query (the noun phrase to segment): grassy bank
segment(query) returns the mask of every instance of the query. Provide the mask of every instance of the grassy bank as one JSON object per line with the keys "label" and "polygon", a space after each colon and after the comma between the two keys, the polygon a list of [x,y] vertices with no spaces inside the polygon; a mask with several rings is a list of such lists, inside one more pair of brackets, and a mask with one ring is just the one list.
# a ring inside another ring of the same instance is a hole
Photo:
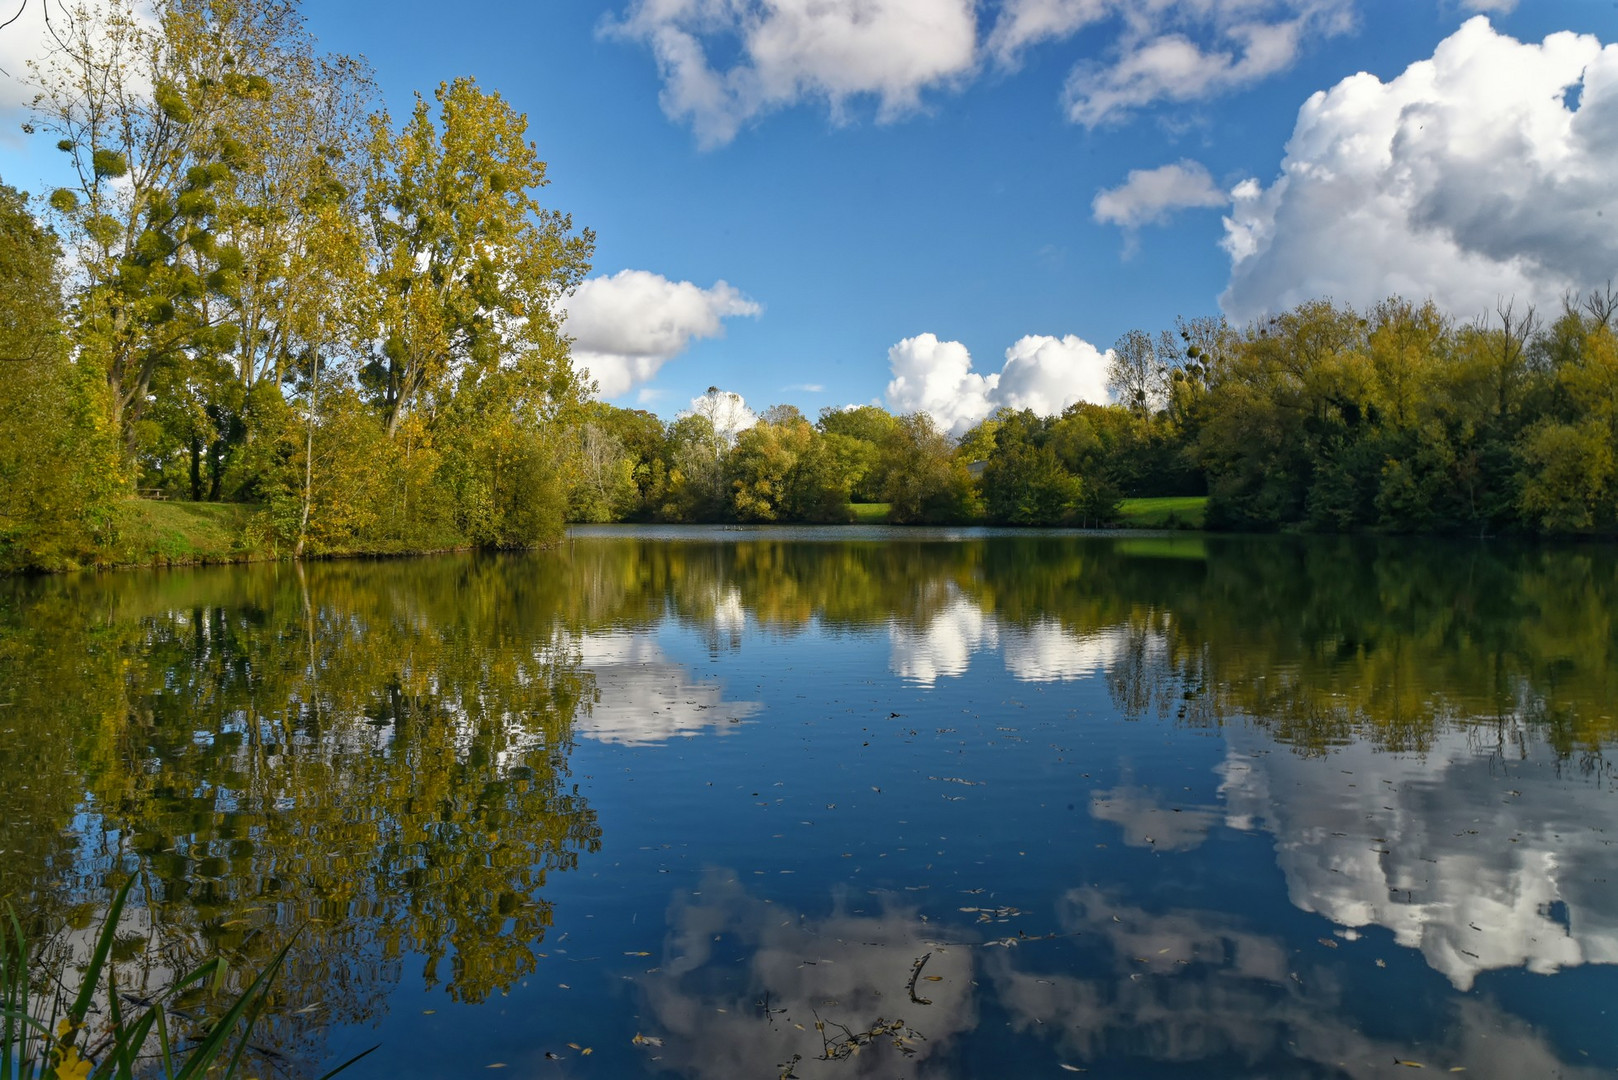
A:
{"label": "grassy bank", "polygon": [[[243,504],[129,499],[117,505],[115,539],[102,556],[103,567],[176,566],[270,560],[279,556],[275,546],[258,519],[259,507]],[[1124,499],[1118,524],[1124,528],[1161,529],[1199,529],[1203,526],[1206,496]],[[890,508],[888,503],[855,503],[848,508],[856,524],[885,524]]]}
{"label": "grassy bank", "polygon": [[848,506],[854,523],[863,525],[884,524],[887,520],[891,504],[887,503],[853,503]]}
{"label": "grassy bank", "polygon": [[1120,505],[1121,516],[1118,524],[1125,528],[1182,529],[1201,529],[1204,525],[1207,496],[1185,496],[1183,497],[1139,498],[1123,499]]}
{"label": "grassy bank", "polygon": [[105,566],[165,566],[252,561],[276,557],[272,547],[256,523],[258,507],[244,504],[129,499],[117,505],[115,521],[115,539],[105,553]]}

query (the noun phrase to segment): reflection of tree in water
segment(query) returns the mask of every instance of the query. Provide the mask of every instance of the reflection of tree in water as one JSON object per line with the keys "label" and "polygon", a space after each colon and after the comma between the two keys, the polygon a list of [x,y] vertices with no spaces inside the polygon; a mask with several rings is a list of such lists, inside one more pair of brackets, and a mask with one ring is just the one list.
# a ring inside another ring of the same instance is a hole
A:
{"label": "reflection of tree in water", "polygon": [[741,533],[742,539],[677,541],[576,540],[568,552],[574,574],[593,583],[580,614],[586,624],[648,627],[668,614],[731,648],[743,611],[769,632],[888,632],[894,641],[895,671],[925,685],[963,672],[974,652],[999,650],[1013,677],[1044,681],[1073,679],[1105,669],[1118,708],[1128,717],[1159,715],[1188,725],[1215,726],[1236,716],[1257,720],[1278,738],[1310,753],[1366,736],[1388,749],[1420,749],[1449,721],[1525,720],[1546,729],[1564,757],[1593,751],[1614,734],[1618,719],[1607,705],[1618,692],[1618,554],[1607,548],[1552,548],[1326,538],[1126,538],[1041,534],[959,540],[812,542]]}
{"label": "reflection of tree in water", "polygon": [[[362,1021],[397,980],[405,953],[424,956],[427,977],[459,1000],[478,1001],[531,971],[552,910],[540,892],[548,873],[568,869],[600,842],[594,816],[567,777],[572,721],[592,686],[557,621],[566,585],[555,575],[518,574],[509,560],[447,559],[376,565],[337,564],[40,583],[15,598],[1,646],[29,648],[31,664],[5,679],[4,692],[36,721],[5,732],[7,760],[43,760],[61,769],[37,796],[7,784],[5,822],[34,860],[7,864],[6,895],[45,916],[51,904],[72,903],[79,923],[93,919],[118,874],[145,866],[148,931],[130,930],[120,950],[134,988],[144,967],[155,982],[219,949],[245,980],[301,925],[264,1038],[283,1053],[314,1051],[304,1040],[325,1020]],[[84,837],[72,851],[37,836],[53,828]]]}
{"label": "reflection of tree in water", "polygon": [[1519,721],[1541,728],[1564,758],[1594,752],[1614,734],[1615,717],[1606,705],[1618,691],[1618,631],[1610,613],[1618,608],[1618,560],[1611,551],[1491,548],[1425,542],[1413,545],[1316,539],[1308,542],[1232,542],[1213,545],[1202,581],[1171,593],[1130,619],[1132,645],[1110,676],[1115,699],[1127,716],[1158,714],[1203,726],[1242,716],[1265,725],[1276,739],[1313,753],[1366,736],[1388,750],[1422,750],[1448,722],[1495,724],[1503,733]]}
{"label": "reflection of tree in water", "polygon": [[[549,919],[542,882],[598,843],[594,818],[566,777],[574,717],[589,713],[597,690],[580,649],[606,631],[635,665],[634,636],[672,618],[720,648],[739,648],[744,619],[771,633],[878,634],[940,658],[969,623],[1003,662],[1012,678],[1059,682],[1105,671],[1120,712],[1210,726],[1241,716],[1308,752],[1363,738],[1382,748],[1428,748],[1454,718],[1506,740],[1530,726],[1564,759],[1593,765],[1614,724],[1618,557],[1607,551],[1317,541],[1031,536],[960,541],[794,542],[751,535],[727,542],[578,541],[535,557],[466,558],[5,582],[0,588],[0,763],[28,763],[28,778],[0,783],[0,893],[47,922],[65,914],[89,923],[113,876],[143,861],[152,869],[151,928],[131,925],[120,956],[159,975],[217,946],[248,970],[309,918],[293,958],[272,1045],[291,1048],[302,1036],[287,1017],[358,1019],[373,1009],[414,952],[457,999],[478,1000],[520,978]],[[650,736],[604,711],[598,727],[625,742]],[[624,675],[621,701],[657,700]],[[668,695],[707,705],[671,672]],[[961,658],[929,668],[935,681],[964,666]],[[699,730],[682,713],[668,730]]]}

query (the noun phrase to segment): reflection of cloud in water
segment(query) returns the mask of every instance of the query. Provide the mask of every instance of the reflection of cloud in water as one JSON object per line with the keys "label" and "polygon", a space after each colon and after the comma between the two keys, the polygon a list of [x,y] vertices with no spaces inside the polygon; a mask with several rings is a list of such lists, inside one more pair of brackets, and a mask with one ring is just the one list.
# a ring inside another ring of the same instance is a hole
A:
{"label": "reflection of cloud in water", "polygon": [[[949,1076],[933,1058],[956,1035],[976,1026],[970,947],[937,945],[922,918],[895,898],[871,899],[883,908],[877,915],[838,911],[815,920],[749,894],[730,871],[708,872],[697,891],[677,895],[671,910],[663,965],[640,980],[647,1014],[664,1040],[663,1062],[690,1076],[720,1078],[774,1076],[797,1054],[796,1075],[802,1078],[892,1076],[901,1061],[906,1075]],[[861,1032],[879,1020],[899,1020],[922,1036],[914,1041],[915,1056],[905,1060],[883,1040],[840,1062],[820,1060],[825,1047],[815,1027],[817,1014],[831,1036],[841,1033],[836,1023]],[[930,953],[915,994],[931,1004],[913,1002],[907,988],[916,959]]]}
{"label": "reflection of cloud in water", "polygon": [[1527,751],[1520,760],[1504,758],[1476,741],[1482,728],[1437,734],[1426,756],[1396,756],[1359,743],[1338,749],[1324,762],[1270,751],[1264,736],[1231,729],[1229,754],[1221,769],[1230,825],[1242,829],[1263,828],[1275,834],[1277,857],[1294,904],[1348,927],[1383,926],[1464,991],[1481,971],[1522,966],[1540,974],[1583,963],[1618,963],[1618,893],[1602,881],[1615,875],[1614,837],[1601,830],[1612,820],[1613,797],[1600,780],[1541,774],[1533,763],[1555,761],[1551,749],[1529,730],[1507,732],[1508,742]]}
{"label": "reflection of cloud in water", "polygon": [[1018,680],[1031,682],[1064,681],[1090,677],[1106,671],[1123,651],[1127,633],[1121,628],[1112,628],[1085,635],[1077,635],[1065,629],[1058,621],[1046,618],[1027,628],[1008,626],[1002,628],[1002,654],[1007,668]]}
{"label": "reflection of cloud in water", "polygon": [[712,621],[714,629],[718,632],[737,636],[745,629],[747,614],[741,591],[736,585],[715,588]]}
{"label": "reflection of cloud in water", "polygon": [[722,686],[718,681],[694,681],[688,668],[668,659],[653,639],[625,632],[582,635],[577,641],[583,667],[594,674],[597,690],[595,702],[575,720],[574,733],[600,741],[632,746],[657,744],[675,737],[693,736],[711,729],[726,733],[732,724],[756,714],[762,706],[755,702],[724,702]]}
{"label": "reflection of cloud in water", "polygon": [[[1127,1075],[1130,1062],[1259,1075],[1386,1076],[1394,1060],[1419,1060],[1430,1069],[1461,1068],[1476,1077],[1595,1076],[1598,1070],[1567,1065],[1530,1025],[1477,998],[1450,998],[1430,1033],[1413,1045],[1365,1033],[1384,1004],[1344,985],[1335,953],[1314,959],[1234,915],[1194,910],[1148,911],[1107,890],[1080,887],[1060,898],[1056,915],[1064,940],[1024,939],[1014,948],[937,944],[935,937],[954,938],[960,930],[929,924],[892,896],[876,915],[839,910],[819,920],[748,894],[732,872],[712,871],[692,893],[675,895],[661,966],[639,978],[643,1031],[662,1040],[659,1065],[690,1077],[778,1076],[788,1064],[799,1078],[861,1076],[941,1078],[959,1075],[957,1045],[976,1040],[981,1008],[1005,1019],[1015,1036],[1046,1045],[1057,1060],[1107,1075]],[[880,1043],[847,1060],[825,1062],[816,1017],[858,1030],[895,1018],[918,1033],[916,1058],[905,1060]],[[931,952],[917,994],[931,1005],[914,1004],[906,990],[913,962]],[[1008,1075],[1041,1061],[1040,1050],[1008,1062]]]}
{"label": "reflection of cloud in water", "polygon": [[980,649],[997,647],[998,633],[994,620],[969,599],[957,593],[919,629],[895,621],[890,624],[890,667],[894,673],[907,680],[930,686],[940,677],[956,677],[965,673],[975,652]]}
{"label": "reflection of cloud in water", "polygon": [[[1316,969],[1289,957],[1284,941],[1247,929],[1229,917],[1194,911],[1147,912],[1095,889],[1078,889],[1067,894],[1060,913],[1064,930],[1103,953],[1085,975],[1039,971],[1036,949],[983,952],[982,975],[1019,1034],[1050,1040],[1063,1061],[1082,1063],[1121,1058],[1183,1064],[1206,1062],[1220,1071],[1267,1075],[1387,1076],[1393,1059],[1415,1059],[1414,1048],[1362,1033],[1357,1001],[1338,987],[1329,969]],[[1441,1043],[1422,1047],[1418,1055],[1427,1068],[1461,1068],[1475,1077],[1594,1076],[1599,1070],[1567,1066],[1529,1025],[1479,1000],[1459,999],[1446,1019]]]}
{"label": "reflection of cloud in water", "polygon": [[1005,623],[984,612],[974,601],[950,587],[948,601],[919,627],[893,621],[889,627],[891,671],[903,678],[929,687],[940,678],[963,676],[976,652],[999,649],[1007,670],[1021,682],[1065,681],[1090,677],[1106,671],[1123,652],[1128,633],[1122,628],[1106,628],[1090,634],[1074,634],[1055,619],[1043,618],[1028,626]]}
{"label": "reflection of cloud in water", "polygon": [[1172,807],[1164,805],[1159,792],[1145,787],[1122,785],[1110,790],[1093,792],[1089,811],[1093,818],[1119,825],[1123,830],[1123,840],[1128,846],[1151,847],[1165,851],[1189,850],[1201,845],[1212,827],[1220,822],[1220,812],[1213,808],[1193,806]]}

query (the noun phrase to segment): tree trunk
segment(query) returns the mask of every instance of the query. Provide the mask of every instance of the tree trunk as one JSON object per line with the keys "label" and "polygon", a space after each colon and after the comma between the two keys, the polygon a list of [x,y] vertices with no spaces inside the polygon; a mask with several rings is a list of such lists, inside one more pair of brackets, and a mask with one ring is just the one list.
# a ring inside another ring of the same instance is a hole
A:
{"label": "tree trunk", "polygon": [[319,355],[317,350],[314,360],[310,402],[306,423],[306,452],[305,471],[299,529],[294,555],[295,559],[301,559],[305,545],[312,498],[312,474],[313,440],[318,404],[319,376]]}
{"label": "tree trunk", "polygon": [[190,439],[190,477],[191,501],[196,502],[202,500],[201,485],[201,475],[202,441],[199,435],[193,434]]}

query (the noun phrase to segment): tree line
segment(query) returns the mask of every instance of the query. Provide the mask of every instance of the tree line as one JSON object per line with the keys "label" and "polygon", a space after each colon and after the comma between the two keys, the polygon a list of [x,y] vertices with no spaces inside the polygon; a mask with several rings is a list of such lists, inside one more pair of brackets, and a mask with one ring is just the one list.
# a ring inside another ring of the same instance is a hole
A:
{"label": "tree line", "polygon": [[746,430],[736,430],[740,399],[713,388],[691,411],[668,425],[649,413],[590,402],[579,428],[591,467],[572,484],[568,513],[577,521],[847,521],[850,503],[886,502],[891,522],[1096,526],[1114,521],[1122,498],[1206,494],[1208,527],[1231,530],[1465,534],[1610,534],[1618,528],[1618,343],[1614,337],[1618,295],[1610,288],[1567,299],[1553,321],[1503,302],[1491,317],[1461,322],[1434,307],[1393,297],[1363,312],[1322,299],[1237,330],[1219,316],[1178,320],[1171,331],[1129,331],[1114,344],[1108,370],[1113,404],[1078,403],[1053,416],[1003,409],[951,439],[924,414],[896,416],[874,405],[824,410],[813,424],[792,406],[774,406]]}

